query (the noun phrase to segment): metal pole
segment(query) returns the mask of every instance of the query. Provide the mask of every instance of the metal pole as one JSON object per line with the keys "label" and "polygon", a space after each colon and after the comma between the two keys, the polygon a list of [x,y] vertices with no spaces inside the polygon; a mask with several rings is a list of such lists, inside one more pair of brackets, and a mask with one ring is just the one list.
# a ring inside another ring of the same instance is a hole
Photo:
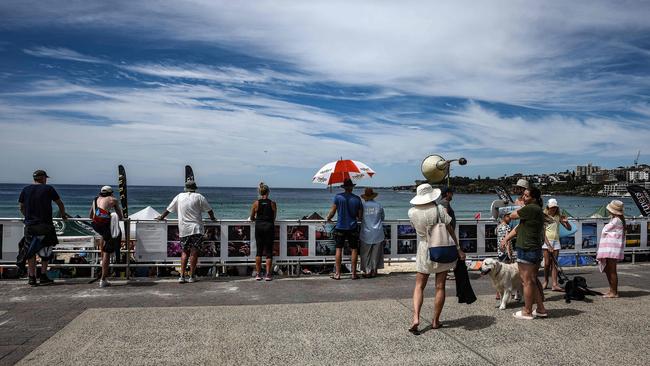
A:
{"label": "metal pole", "polygon": [[130,267],[129,269],[130,261],[130,252],[131,254],[130,245],[130,219],[128,218],[124,220],[125,237],[127,250],[126,251],[126,276],[127,284],[130,277]]}

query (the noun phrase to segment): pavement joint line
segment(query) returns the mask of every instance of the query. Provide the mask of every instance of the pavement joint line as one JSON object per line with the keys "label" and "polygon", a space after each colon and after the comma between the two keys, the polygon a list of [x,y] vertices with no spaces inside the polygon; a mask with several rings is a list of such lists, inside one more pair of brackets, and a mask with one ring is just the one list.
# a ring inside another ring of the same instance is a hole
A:
{"label": "pavement joint line", "polygon": [[[439,331],[446,336],[450,338],[458,344],[472,353],[476,355],[491,365],[496,366],[496,363],[491,360],[479,352],[470,347],[455,337],[444,330],[444,327],[436,330]],[[412,313],[412,311],[410,307],[398,300],[394,300],[399,304],[404,307]],[[432,327],[432,323],[424,319],[422,321]]]}

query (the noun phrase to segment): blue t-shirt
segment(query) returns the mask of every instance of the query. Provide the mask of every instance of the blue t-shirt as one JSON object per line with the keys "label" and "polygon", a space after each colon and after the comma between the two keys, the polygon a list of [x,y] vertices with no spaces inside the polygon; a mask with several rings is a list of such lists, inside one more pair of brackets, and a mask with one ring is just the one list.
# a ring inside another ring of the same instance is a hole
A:
{"label": "blue t-shirt", "polygon": [[27,225],[46,224],[52,224],[52,202],[60,199],[59,195],[52,186],[45,184],[33,184],[23,188],[18,201],[24,205],[25,217],[24,223]]}
{"label": "blue t-shirt", "polygon": [[334,197],[333,202],[337,208],[337,223],[335,228],[341,230],[351,230],[357,228],[357,217],[362,205],[361,200],[358,196],[352,193],[343,192],[338,194]]}

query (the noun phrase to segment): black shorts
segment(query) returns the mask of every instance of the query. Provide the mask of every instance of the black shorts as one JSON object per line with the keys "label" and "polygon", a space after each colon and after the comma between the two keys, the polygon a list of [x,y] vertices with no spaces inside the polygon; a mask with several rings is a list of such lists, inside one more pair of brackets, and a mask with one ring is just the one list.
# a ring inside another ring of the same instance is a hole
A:
{"label": "black shorts", "polygon": [[101,236],[104,241],[104,243],[101,249],[102,252],[113,253],[120,247],[122,237],[121,230],[119,236],[113,239],[110,226],[110,223],[104,224],[94,223],[94,221],[91,225],[94,231],[95,231]]}
{"label": "black shorts", "polygon": [[255,227],[256,252],[256,256],[260,256],[273,257],[273,247],[275,232],[275,227],[274,223],[270,222],[256,222]]}
{"label": "black shorts", "polygon": [[336,248],[344,248],[346,239],[350,249],[359,249],[359,232],[358,228],[354,228],[356,229],[348,230],[334,229],[333,234],[334,239],[336,244]]}
{"label": "black shorts", "polygon": [[[43,248],[52,247],[58,244],[58,240],[54,226],[49,224],[38,224],[34,225],[25,225],[24,230],[25,247],[24,260],[29,259],[33,257],[37,254],[48,253],[46,256],[41,258],[45,260],[49,260],[53,258],[51,250],[40,251]],[[34,237],[39,237],[40,241],[37,248],[30,248],[30,246]],[[32,249],[34,253],[28,253],[28,249]]]}

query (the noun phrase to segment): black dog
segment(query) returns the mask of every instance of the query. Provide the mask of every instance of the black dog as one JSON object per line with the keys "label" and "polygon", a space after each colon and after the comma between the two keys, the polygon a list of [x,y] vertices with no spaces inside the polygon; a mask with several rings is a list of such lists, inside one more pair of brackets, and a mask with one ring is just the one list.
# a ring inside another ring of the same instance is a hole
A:
{"label": "black dog", "polygon": [[586,279],[581,276],[575,276],[572,280],[568,280],[565,285],[565,296],[564,296],[566,303],[570,303],[572,299],[573,300],[584,301],[586,295],[590,295],[593,296],[598,295],[602,295],[602,293],[592,290],[587,287]]}

